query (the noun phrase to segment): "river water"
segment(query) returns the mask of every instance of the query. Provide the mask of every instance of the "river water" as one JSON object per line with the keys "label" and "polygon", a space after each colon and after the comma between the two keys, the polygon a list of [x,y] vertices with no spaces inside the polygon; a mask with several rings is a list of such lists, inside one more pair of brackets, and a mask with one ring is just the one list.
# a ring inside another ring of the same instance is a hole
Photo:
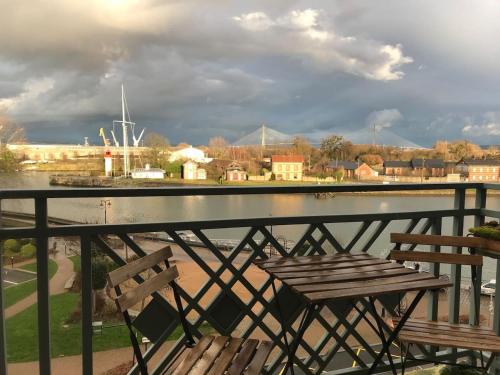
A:
{"label": "river water", "polygon": [[[376,213],[415,211],[445,209],[453,209],[453,196],[357,196],[341,195],[328,199],[317,199],[312,195],[296,194],[291,195],[192,196],[186,197],[111,198],[111,205],[107,210],[107,223],[132,223],[162,221],[180,221],[264,217]],[[104,211],[99,205],[101,199],[61,199],[49,200],[49,216],[91,223],[104,223]],[[0,188],[17,189],[52,189],[49,185],[49,173],[38,172],[0,175]],[[400,231],[407,225],[407,221],[395,221],[390,224],[374,244],[371,253],[382,255],[388,248],[389,232]],[[359,222],[327,225],[337,239],[342,244],[348,243],[359,227]],[[273,226],[273,235],[296,242],[307,228],[298,226]],[[229,228],[229,229],[205,231],[210,238],[241,239],[249,228]],[[2,202],[2,209],[25,212],[33,212],[33,202],[29,200],[11,200]],[[495,278],[494,272],[495,268],[493,261],[486,261],[483,279]],[[488,197],[487,208],[500,211],[500,196]],[[451,233],[451,219],[445,219],[443,223],[443,233]],[[357,244],[361,247],[375,227],[373,223],[368,232]],[[466,199],[466,207],[474,208],[474,196]],[[466,218],[466,229],[472,225],[472,218]]]}

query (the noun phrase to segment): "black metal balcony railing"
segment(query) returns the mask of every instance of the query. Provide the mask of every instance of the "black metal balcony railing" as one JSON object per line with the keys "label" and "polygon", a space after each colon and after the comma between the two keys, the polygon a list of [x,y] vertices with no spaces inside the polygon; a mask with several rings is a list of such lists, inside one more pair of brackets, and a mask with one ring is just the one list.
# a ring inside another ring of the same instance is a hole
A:
{"label": "black metal balcony railing", "polygon": [[[144,250],[131,238],[130,234],[153,232],[165,232],[209,279],[194,293],[188,293],[180,280],[180,291],[194,334],[199,335],[203,324],[207,322],[221,334],[229,335],[236,331],[245,338],[258,332],[276,342],[277,348],[273,353],[268,368],[269,373],[277,373],[286,355],[277,322],[276,304],[270,292],[271,282],[267,278],[260,286],[250,282],[245,274],[256,257],[267,257],[266,247],[271,246],[281,255],[302,255],[323,254],[331,249],[337,252],[370,252],[378,237],[386,235],[392,222],[398,222],[405,227],[405,232],[463,235],[465,218],[472,217],[476,225],[483,223],[486,218],[500,218],[500,210],[487,209],[487,192],[500,189],[500,184],[448,183],[447,184],[351,185],[272,187],[209,187],[187,188],[109,189],[43,190],[0,190],[0,203],[4,200],[32,199],[35,205],[35,223],[33,227],[0,228],[0,240],[8,238],[37,238],[37,294],[39,368],[41,374],[51,374],[51,346],[49,308],[48,243],[50,237],[78,236],[81,244],[82,298],[82,374],[92,374],[93,361],[92,332],[91,247],[97,246],[119,265],[125,264],[124,260],[106,241],[106,235],[117,235],[137,256],[144,256]],[[449,189],[454,190],[454,205],[453,209],[406,212],[341,214],[335,215],[278,217],[99,225],[93,224],[48,225],[48,200],[70,198],[135,197],[218,195],[283,194],[434,190]],[[315,323],[324,334],[307,338],[301,346],[301,360],[296,365],[306,373],[364,373],[376,355],[375,350],[357,330],[367,306],[361,301],[357,305],[360,313],[349,307],[328,305],[315,316]],[[205,230],[246,227],[246,234],[234,248],[223,253],[206,235]],[[449,320],[456,322],[459,318],[462,272],[461,266],[453,266],[450,274],[456,286],[449,292]],[[307,229],[291,249],[287,249],[268,228],[272,226],[286,226],[303,225]],[[284,314],[290,323],[290,334],[295,334],[293,323],[300,314],[301,302],[283,287],[279,292],[281,298],[288,301]],[[219,266],[215,270],[179,233],[189,231],[215,256]],[[340,223],[359,223],[359,227],[346,244],[337,239],[329,227]],[[7,374],[7,369],[4,311],[2,307],[0,322],[0,374]],[[356,367],[332,370],[331,364],[340,351],[347,353],[356,363]],[[145,353],[146,361],[150,360],[177,325],[175,321]],[[165,363],[177,353],[183,343],[181,337],[152,372],[159,373]],[[366,352],[369,360],[364,359],[346,343],[347,336],[352,336]],[[435,353],[439,358],[475,355],[468,351],[444,351]],[[494,329],[500,335],[500,297],[494,305]],[[437,315],[437,294],[429,297],[428,315],[434,319]],[[466,208],[466,190],[473,190],[475,195],[475,207]],[[252,297],[245,299],[233,292],[235,284],[243,286]],[[396,305],[389,299],[379,299],[388,311],[393,311]],[[209,291],[217,290],[215,298],[207,303],[200,303]],[[174,310],[166,298],[155,296],[167,309]],[[443,220],[451,221],[450,230],[445,234]],[[500,280],[500,261],[496,262],[496,277]],[[471,320],[479,313],[471,309]],[[437,274],[440,270],[436,267],[430,270]],[[453,252],[462,252],[461,248],[453,248]],[[479,296],[479,290],[474,290],[474,297]],[[381,366],[380,372],[388,368]],[[0,295],[1,307],[3,291]],[[423,346],[422,351],[430,351]]]}

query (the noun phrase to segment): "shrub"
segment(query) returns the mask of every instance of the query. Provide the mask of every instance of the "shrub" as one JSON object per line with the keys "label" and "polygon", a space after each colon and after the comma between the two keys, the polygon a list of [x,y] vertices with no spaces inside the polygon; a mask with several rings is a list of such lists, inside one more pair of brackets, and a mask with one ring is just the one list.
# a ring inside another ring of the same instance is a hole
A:
{"label": "shrub", "polygon": [[105,258],[101,257],[95,257],[92,262],[92,290],[98,290],[103,289],[106,285],[106,278],[108,271],[108,262]]}
{"label": "shrub", "polygon": [[20,251],[21,247],[20,243],[18,240],[14,239],[7,239],[3,244],[3,250],[6,254],[7,256],[7,253],[17,253]]}
{"label": "shrub", "polygon": [[22,258],[33,258],[36,254],[36,246],[30,243],[23,245],[20,250]]}
{"label": "shrub", "polygon": [[28,244],[30,243],[35,245],[35,243],[34,239],[28,238],[23,238],[19,240],[20,244],[23,245]]}

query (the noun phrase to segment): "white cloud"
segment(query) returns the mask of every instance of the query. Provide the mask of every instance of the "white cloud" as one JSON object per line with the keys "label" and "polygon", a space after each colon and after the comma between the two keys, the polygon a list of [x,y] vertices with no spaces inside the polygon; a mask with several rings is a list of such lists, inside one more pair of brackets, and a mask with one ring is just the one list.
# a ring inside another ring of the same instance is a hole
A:
{"label": "white cloud", "polygon": [[500,112],[491,111],[483,113],[479,122],[475,123],[475,121],[470,118],[466,119],[466,124],[463,126],[462,131],[463,134],[469,136],[476,138],[476,137],[491,136],[500,136]]}
{"label": "white cloud", "polygon": [[50,78],[46,77],[41,79],[33,80],[29,80],[24,86],[22,92],[15,96],[0,99],[0,110],[7,111],[12,114],[16,114],[21,108],[29,107],[29,104],[37,100],[39,96],[51,90],[54,86],[54,80]]}
{"label": "white cloud", "polygon": [[255,31],[260,31],[269,29],[275,23],[263,12],[254,12],[252,13],[244,14],[240,16],[233,17],[234,20],[240,23],[242,27],[248,30]]}
{"label": "white cloud", "polygon": [[369,114],[366,120],[367,125],[371,127],[371,126],[375,126],[379,130],[392,127],[395,123],[403,118],[402,115],[398,109],[383,109],[385,110],[374,111]]}
{"label": "white cloud", "polygon": [[372,80],[388,81],[401,79],[404,75],[401,67],[412,62],[412,58],[404,55],[402,44],[391,45],[368,39],[359,38],[355,36],[346,36],[338,34],[329,23],[324,11],[316,9],[307,9],[303,10],[293,10],[282,16],[273,18],[261,11],[243,14],[232,19],[243,29],[250,33],[249,37],[252,41],[255,48],[261,55],[283,55],[301,59],[306,64],[311,64],[324,72],[339,71],[360,76]]}

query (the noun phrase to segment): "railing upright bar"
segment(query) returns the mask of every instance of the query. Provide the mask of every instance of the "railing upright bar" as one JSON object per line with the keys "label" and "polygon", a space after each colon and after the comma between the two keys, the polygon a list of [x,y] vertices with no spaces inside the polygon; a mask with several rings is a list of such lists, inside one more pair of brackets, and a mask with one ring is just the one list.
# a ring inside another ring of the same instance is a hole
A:
{"label": "railing upright bar", "polygon": [[[461,265],[452,265],[451,270],[451,280],[454,285],[450,290],[449,301],[449,322],[453,323],[457,323],[459,318],[460,301],[461,271]],[[455,189],[454,204],[454,208],[456,212],[453,218],[453,223],[452,234],[456,236],[463,236],[464,216],[466,192],[464,188]],[[452,253],[461,253],[462,249],[458,247],[452,247]]]}
{"label": "railing upright bar", "polygon": [[[429,300],[427,312],[427,318],[430,320],[437,321],[438,315],[438,309],[439,291],[430,291]],[[436,235],[441,235],[442,229],[442,218],[437,218],[433,220],[431,230],[431,234]],[[440,265],[437,263],[431,263],[430,267],[430,271],[434,276],[439,277],[440,273]],[[441,252],[441,247],[439,246],[431,246],[431,252]]]}
{"label": "railing upright bar", "polygon": [[92,335],[93,334],[92,319],[93,302],[92,299],[92,264],[91,241],[88,236],[83,236],[80,238],[81,242],[81,264],[82,286],[81,292],[82,306],[82,359],[82,375],[92,375],[93,369]]}
{"label": "railing upright bar", "polygon": [[37,247],[37,298],[38,320],[38,336],[39,366],[40,374],[47,375],[51,374],[51,346],[50,323],[49,285],[48,264],[48,219],[47,198],[39,197],[35,199],[35,226],[37,235],[36,239]]}
{"label": "railing upright bar", "polygon": [[[479,324],[480,312],[480,306],[482,273],[482,268],[479,268],[477,272],[477,282],[471,286],[470,302],[469,315],[469,322],[474,325]],[[476,189],[475,200],[475,207],[481,210],[480,214],[474,216],[474,226],[481,226],[485,221],[485,217],[482,211],[486,206],[487,191],[484,187]]]}
{"label": "railing upright bar", "polygon": [[[3,254],[0,254],[0,374],[4,374],[7,375],[7,361],[6,340],[5,323],[4,306],[4,297],[3,274]],[[0,200],[0,229],[2,226],[2,213],[1,208],[2,204],[2,200]]]}

